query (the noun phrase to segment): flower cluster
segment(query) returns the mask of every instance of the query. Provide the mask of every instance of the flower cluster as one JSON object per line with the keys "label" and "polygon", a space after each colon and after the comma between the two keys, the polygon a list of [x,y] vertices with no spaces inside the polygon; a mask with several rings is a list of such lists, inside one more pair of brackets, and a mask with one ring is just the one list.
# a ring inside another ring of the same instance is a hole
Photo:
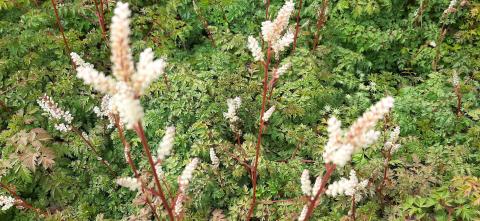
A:
{"label": "flower cluster", "polygon": [[269,45],[273,50],[277,59],[278,59],[279,53],[283,51],[289,45],[293,42],[294,35],[292,30],[287,30],[283,37],[282,34],[286,29],[288,25],[290,17],[294,9],[294,4],[292,0],[290,0],[285,2],[285,3],[278,13],[278,14],[274,21],[266,21],[262,22],[262,27],[261,27],[263,39],[270,44]]}
{"label": "flower cluster", "polygon": [[306,215],[308,211],[308,206],[306,205],[305,204],[298,218],[298,221],[304,221],[306,217]]}
{"label": "flower cluster", "polygon": [[117,178],[116,181],[117,184],[123,187],[129,188],[131,191],[135,191],[140,189],[141,185],[140,181],[138,179],[129,177],[120,177],[122,178]]}
{"label": "flower cluster", "polygon": [[312,198],[313,199],[320,189],[321,185],[321,178],[322,177],[318,176],[317,177],[313,186],[314,187],[312,187],[310,179],[309,171],[305,169],[302,173],[300,181],[301,181],[301,187],[303,194],[307,196],[311,196]]}
{"label": "flower cluster", "polygon": [[369,180],[364,180],[360,182],[359,182],[355,172],[354,170],[351,170],[349,179],[343,178],[342,178],[338,181],[336,181],[328,186],[328,188],[325,193],[329,196],[334,197],[341,195],[351,196],[355,196],[355,201],[359,202],[362,198],[361,191],[362,191],[367,187],[368,181]]}
{"label": "flower cluster", "polygon": [[263,39],[268,42],[273,44],[275,42],[279,39],[282,33],[286,28],[288,25],[289,20],[291,15],[294,10],[294,4],[292,0],[290,0],[285,2],[285,3],[279,11],[277,16],[273,22],[271,21],[266,21],[262,22],[262,28],[261,26]]}
{"label": "flower cluster", "polygon": [[238,126],[240,119],[237,115],[237,110],[240,108],[241,104],[241,98],[239,97],[235,97],[235,98],[227,100],[228,110],[227,112],[223,113],[224,117],[229,121],[230,127],[231,128],[233,132],[238,133],[240,134],[241,132]]}
{"label": "flower cluster", "polygon": [[269,119],[275,110],[275,106],[273,106],[269,108],[264,114],[263,118],[262,118],[264,122],[268,122]]}
{"label": "flower cluster", "polygon": [[111,96],[107,95],[105,95],[102,99],[101,105],[100,107],[96,106],[93,109],[94,113],[100,118],[105,117],[107,117],[109,121],[109,125],[107,125],[107,128],[112,128],[115,124],[115,119],[114,117],[116,113],[116,111],[113,107],[111,103]]}
{"label": "flower cluster", "polygon": [[8,196],[6,196],[0,195],[0,202],[1,210],[5,210],[4,211],[9,209],[10,208],[15,204],[16,200],[15,198]]}
{"label": "flower cluster", "polygon": [[451,13],[456,12],[455,6],[457,5],[458,1],[459,0],[451,0],[447,9],[444,10],[444,14],[448,14]]}
{"label": "flower cluster", "polygon": [[175,203],[174,210],[175,214],[178,216],[182,212],[183,208],[183,202],[185,199],[186,195],[186,191],[191,180],[193,176],[193,173],[199,162],[199,158],[195,158],[186,166],[181,175],[178,179],[179,187],[179,192]]}
{"label": "flower cluster", "polygon": [[458,87],[460,84],[460,79],[457,73],[455,71],[452,77],[452,83],[454,87]]}
{"label": "flower cluster", "polygon": [[384,147],[384,149],[392,154],[396,152],[400,147],[401,145],[397,143],[399,136],[400,132],[400,128],[398,125],[390,134],[390,135],[389,139],[385,142]]}
{"label": "flower cluster", "polygon": [[159,161],[163,161],[170,154],[174,144],[175,132],[175,127],[171,126],[169,127],[167,127],[166,130],[164,137],[163,137],[161,142],[158,147],[157,152],[157,160]]}
{"label": "flower cluster", "polygon": [[394,100],[392,97],[387,97],[382,99],[376,104],[374,105],[352,124],[348,130],[344,131],[341,128],[341,122],[334,117],[331,117],[328,121],[328,139],[323,156],[325,163],[332,163],[342,167],[351,159],[352,154],[373,143],[378,139],[380,133],[374,130],[374,127],[378,121],[384,117],[390,110],[393,106]]}
{"label": "flower cluster", "polygon": [[215,169],[219,167],[220,161],[218,157],[217,157],[215,152],[213,148],[210,148],[210,157],[212,164],[213,168],[215,168]]}
{"label": "flower cluster", "polygon": [[301,178],[301,188],[303,193],[308,196],[311,194],[311,188],[312,190],[310,178],[309,171],[305,169],[302,173]]}
{"label": "flower cluster", "polygon": [[129,43],[130,27],[129,28],[131,12],[128,7],[128,3],[117,2],[112,19],[111,32],[111,46],[112,50],[111,60],[113,64],[112,71],[116,79],[114,79],[94,69],[93,65],[85,62],[76,53],[72,52],[71,56],[77,67],[77,76],[82,79],[85,83],[94,87],[94,89],[111,96],[111,102],[115,109],[119,114],[126,127],[130,129],[137,123],[143,119],[143,107],[141,106],[139,98],[150,84],[161,75],[164,74],[166,63],[164,59],[160,59],[154,60],[154,55],[152,49],[148,48],[141,53],[140,58],[135,70],[131,51]]}
{"label": "flower cluster", "polygon": [[248,39],[248,45],[247,45],[250,50],[255,61],[262,61],[264,60],[262,52],[258,42],[253,36],[249,36]]}
{"label": "flower cluster", "polygon": [[67,111],[64,110],[60,107],[58,105],[54,100],[45,94],[38,99],[37,102],[44,112],[48,114],[50,118],[52,118],[58,121],[60,121],[53,126],[57,129],[62,132],[66,132],[72,130],[71,123],[73,119],[72,115]]}
{"label": "flower cluster", "polygon": [[276,79],[277,79],[281,76],[291,67],[291,63],[289,62],[288,62],[284,64],[279,68],[274,70],[273,74],[273,78]]}

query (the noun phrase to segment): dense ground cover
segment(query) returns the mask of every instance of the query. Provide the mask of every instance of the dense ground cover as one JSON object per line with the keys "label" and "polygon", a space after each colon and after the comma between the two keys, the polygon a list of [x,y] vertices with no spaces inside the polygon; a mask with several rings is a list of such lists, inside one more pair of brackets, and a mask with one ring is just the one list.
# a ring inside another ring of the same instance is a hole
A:
{"label": "dense ground cover", "polygon": [[[128,1],[131,12],[131,49],[135,63],[142,59],[140,55],[145,48],[153,48],[152,54],[166,62],[164,72],[158,71],[159,79],[131,98],[132,103],[140,99],[144,114],[141,125],[131,125],[124,119],[115,118],[114,123],[124,122],[125,126],[111,125],[107,116],[97,117],[104,93],[77,78],[79,62],[71,59],[70,52],[75,52],[98,70],[120,81],[112,51],[120,61],[119,47],[112,44],[115,2],[98,0],[32,1],[0,1],[0,148],[0,183],[2,188],[0,220],[152,220],[156,218],[150,207],[150,202],[161,220],[171,217],[161,200],[142,137],[146,138],[154,157],[162,163],[156,165],[169,206],[172,210],[181,195],[183,206],[174,220],[246,220],[253,205],[253,220],[294,220],[301,216],[302,208],[312,202],[307,193],[317,178],[333,172],[325,187],[332,187],[314,203],[313,220],[480,220],[480,83],[480,3],[475,1],[422,0],[418,1],[368,0],[296,0],[287,30],[295,33],[298,10],[298,39],[271,58],[269,80],[276,68],[287,67],[273,85],[266,81],[267,99],[263,98],[264,65],[268,58],[268,52],[261,55],[264,62],[252,55],[249,36],[255,38],[263,52],[268,51],[269,41],[262,36],[262,22],[275,19],[285,1],[203,0]],[[374,104],[388,95],[395,99],[393,109],[374,127],[381,133],[376,142],[353,154],[346,165],[333,168],[325,154],[332,139],[332,115],[341,121],[345,130]],[[63,118],[65,129],[39,106],[38,101],[45,94],[73,116],[73,120]],[[344,177],[348,180],[353,169],[359,182],[355,194],[333,194],[333,183]],[[126,146],[130,147],[132,161],[147,188],[132,185],[126,177],[133,178],[132,164],[126,162]],[[192,179],[184,168],[199,159]],[[275,109],[266,123],[259,117],[273,105]],[[168,157],[160,157],[170,145],[174,145]],[[238,108],[230,100],[236,97],[242,98]],[[399,127],[399,138],[390,135]],[[159,59],[156,68],[164,70]],[[258,149],[259,127],[262,135]],[[251,204],[255,188],[256,202]],[[125,113],[135,110],[127,106]]]}

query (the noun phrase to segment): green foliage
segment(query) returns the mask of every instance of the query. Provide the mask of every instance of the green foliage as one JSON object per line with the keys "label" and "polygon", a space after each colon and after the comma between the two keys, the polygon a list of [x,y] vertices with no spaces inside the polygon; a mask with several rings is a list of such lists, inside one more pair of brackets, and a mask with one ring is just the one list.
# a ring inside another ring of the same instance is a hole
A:
{"label": "green foliage", "polygon": [[[357,205],[357,220],[479,220],[480,134],[480,51],[477,46],[480,39],[480,4],[472,0],[454,14],[443,16],[449,0],[413,1],[367,0],[348,0],[330,1],[327,24],[321,31],[320,45],[315,51],[311,50],[320,1],[305,0],[301,16],[298,46],[294,53],[287,51],[283,62],[290,61],[293,65],[277,82],[270,104],[277,107],[267,126],[262,142],[262,153],[259,166],[258,203],[254,216],[260,220],[291,220],[297,217],[303,205],[299,176],[305,168],[315,175],[324,173],[322,153],[326,140],[326,120],[334,114],[348,126],[373,103],[387,94],[396,98],[393,114],[378,127],[387,131],[398,124],[401,128],[401,148],[389,163],[389,177],[382,201],[374,191]],[[248,173],[230,154],[241,154],[234,146],[236,139],[223,115],[227,108],[226,100],[238,96],[243,100],[238,114],[242,121],[244,157],[250,162],[254,159],[260,109],[263,66],[254,63],[246,46],[247,35],[260,36],[260,23],[265,20],[265,9],[262,1],[236,0],[198,0],[194,2],[182,0],[162,1],[145,1],[129,0],[133,13],[132,48],[135,55],[147,47],[152,47],[157,57],[165,56],[169,64],[167,68],[168,86],[161,79],[150,86],[142,101],[146,113],[144,124],[150,146],[154,149],[161,140],[165,126],[175,125],[177,129],[173,155],[162,164],[171,189],[176,190],[176,178],[192,157],[200,157],[202,162],[190,186],[185,220],[207,220],[212,216],[234,220],[244,220],[251,198],[251,184]],[[75,126],[87,132],[103,158],[109,161],[118,175],[131,176],[132,172],[124,160],[123,147],[115,130],[107,128],[108,122],[94,116],[93,107],[100,105],[100,95],[77,79],[57,26],[50,1],[38,1],[38,6],[29,1],[0,1],[0,169],[2,182],[14,184],[19,195],[36,207],[57,213],[50,220],[120,220],[138,212],[142,208],[131,203],[135,197],[134,193],[118,186],[106,168],[77,136],[56,131],[35,102],[45,92],[73,114]],[[110,73],[109,49],[100,30],[92,1],[68,0],[59,5],[59,13],[70,48],[101,71]],[[382,144],[376,144],[353,157],[352,163],[334,174],[333,181],[355,168],[360,179],[370,179],[373,186],[381,182],[383,162]],[[324,197],[311,220],[338,220],[346,217],[351,207],[347,198],[336,199]],[[130,131],[126,135],[131,144],[134,161],[141,170],[150,168],[141,151],[140,140]],[[34,212],[11,209],[0,213],[0,220],[36,220]],[[462,116],[456,116],[457,98],[451,80],[454,72],[461,76]],[[214,148],[221,162],[217,171],[210,166],[209,148]],[[269,10],[270,17],[278,11],[284,1],[272,0]],[[211,43],[201,17],[206,20],[215,41],[215,47]],[[443,24],[448,30],[444,42],[437,42]],[[431,66],[438,49],[440,56],[437,70],[433,71]],[[110,2],[105,23],[110,24],[113,6]],[[424,2],[426,6],[417,23],[417,12]]]}

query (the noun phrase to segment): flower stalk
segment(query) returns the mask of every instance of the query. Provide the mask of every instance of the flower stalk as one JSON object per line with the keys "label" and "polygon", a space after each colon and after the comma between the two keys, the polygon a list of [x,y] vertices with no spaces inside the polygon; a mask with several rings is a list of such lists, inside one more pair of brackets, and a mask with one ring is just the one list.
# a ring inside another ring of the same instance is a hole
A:
{"label": "flower stalk", "polygon": [[0,187],[1,187],[11,194],[19,203],[18,204],[23,207],[33,211],[38,215],[41,217],[45,217],[49,216],[49,213],[33,206],[27,202],[17,194],[14,190],[10,188],[5,184],[1,182],[0,183]]}
{"label": "flower stalk", "polygon": [[320,31],[323,27],[325,25],[326,19],[326,15],[328,4],[328,0],[323,0],[322,3],[321,10],[320,8],[319,15],[317,21],[317,29],[314,38],[313,46],[313,50],[315,50],[317,48],[319,40],[320,32]]}
{"label": "flower stalk", "polygon": [[[119,137],[124,147],[124,151],[127,162],[131,168],[134,174],[134,176],[141,184],[141,190],[143,194],[146,194],[146,186],[142,180],[140,174],[137,169],[132,159],[130,149],[131,149],[129,144],[125,137],[123,130],[123,128],[120,124],[120,120],[118,116],[116,114],[114,117],[115,121],[115,125],[118,131]],[[150,199],[146,196],[146,202],[152,211],[152,212],[157,220],[159,221],[161,220],[158,215],[155,208],[152,203]],[[156,193],[155,191],[151,191],[152,193]],[[159,194],[155,194],[153,195],[157,195]]]}
{"label": "flower stalk", "polygon": [[138,123],[134,125],[134,129],[141,141],[144,151],[145,155],[146,155],[152,171],[154,179],[155,184],[157,187],[158,192],[163,205],[168,214],[169,218],[170,221],[173,221],[175,216],[174,216],[172,208],[170,207],[166,198],[159,180],[157,171],[155,167],[155,164],[152,157],[150,149],[148,146],[148,142],[144,131],[142,126],[140,122],[138,122]]}
{"label": "flower stalk", "polygon": [[[57,4],[55,0],[51,0],[51,3],[53,7],[57,25],[62,36],[63,41],[65,46],[65,48],[68,54],[72,53],[70,48],[67,40],[64,33],[64,29],[61,23],[61,21],[58,12],[57,8]],[[75,70],[76,66],[71,57],[69,56],[72,66]]]}
{"label": "flower stalk", "polygon": [[292,53],[294,53],[296,48],[298,35],[299,34],[300,26],[300,16],[303,4],[303,0],[300,0],[299,2],[299,6],[296,17],[296,23],[294,36],[292,49]]}

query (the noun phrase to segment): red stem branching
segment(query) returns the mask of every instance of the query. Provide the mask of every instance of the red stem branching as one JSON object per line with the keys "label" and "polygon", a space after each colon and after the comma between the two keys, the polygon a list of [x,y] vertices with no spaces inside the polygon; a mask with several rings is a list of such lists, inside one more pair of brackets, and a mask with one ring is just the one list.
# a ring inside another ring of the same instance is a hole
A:
{"label": "red stem branching", "polygon": [[336,165],[334,164],[325,164],[326,171],[321,180],[321,185],[319,190],[316,194],[313,199],[309,198],[309,200],[307,212],[304,221],[305,221],[309,220],[313,213],[313,210],[317,207],[320,196],[324,193],[326,189],[326,185],[335,169],[336,169]]}
{"label": "red stem branching", "polygon": [[19,203],[18,204],[23,207],[31,210],[35,212],[37,215],[45,217],[49,216],[49,213],[33,206],[27,202],[16,193],[16,191],[9,187],[5,184],[1,182],[0,183],[0,187],[1,187],[11,194]]}
{"label": "red stem branching", "polygon": [[70,48],[67,40],[64,33],[64,29],[61,23],[61,21],[58,13],[56,1],[55,0],[51,0],[51,3],[53,7],[57,25],[62,36],[65,47],[71,62],[73,68],[76,69],[76,65],[75,64],[70,56],[71,50]]}
{"label": "red stem branching", "polygon": [[292,51],[292,53],[294,53],[296,48],[298,35],[300,28],[300,15],[301,13],[303,0],[300,0],[299,2],[299,6],[296,17],[296,23],[294,37]]}
{"label": "red stem branching", "polygon": [[[124,147],[124,150],[127,161],[133,172],[135,177],[141,184],[141,190],[144,195],[146,195],[146,190],[148,189],[142,180],[140,174],[137,169],[131,157],[130,146],[130,145],[126,139],[124,133],[123,128],[120,124],[119,122],[120,122],[119,118],[116,114],[114,117],[115,123],[115,125],[118,131],[119,137]],[[148,197],[146,197],[146,202],[152,211],[152,212],[157,220],[159,221],[161,220],[158,215],[154,206]],[[152,190],[153,195],[158,195],[159,194]]]}
{"label": "red stem branching", "polygon": [[155,183],[158,192],[163,205],[168,214],[169,220],[173,221],[174,219],[173,209],[170,207],[166,198],[159,180],[157,172],[155,168],[155,164],[152,157],[150,149],[148,146],[148,143],[143,127],[140,122],[139,122],[134,125],[134,129],[140,139],[146,156],[147,156],[153,175]]}
{"label": "red stem branching", "polygon": [[315,50],[317,48],[320,34],[320,30],[322,29],[325,24],[326,20],[326,10],[328,6],[328,0],[323,0],[322,3],[322,4],[317,21],[317,29],[314,38],[313,46],[313,50]]}
{"label": "red stem branching", "polygon": [[263,119],[267,99],[268,85],[268,78],[269,66],[271,58],[271,46],[269,43],[267,46],[267,60],[263,63],[264,69],[263,89],[262,98],[262,106],[260,114],[260,122],[257,140],[255,151],[255,158],[251,175],[252,177],[252,186],[253,190],[252,201],[246,219],[248,221],[250,220],[253,214],[256,202],[257,177],[258,159],[259,161],[261,142],[264,125],[265,123]]}

